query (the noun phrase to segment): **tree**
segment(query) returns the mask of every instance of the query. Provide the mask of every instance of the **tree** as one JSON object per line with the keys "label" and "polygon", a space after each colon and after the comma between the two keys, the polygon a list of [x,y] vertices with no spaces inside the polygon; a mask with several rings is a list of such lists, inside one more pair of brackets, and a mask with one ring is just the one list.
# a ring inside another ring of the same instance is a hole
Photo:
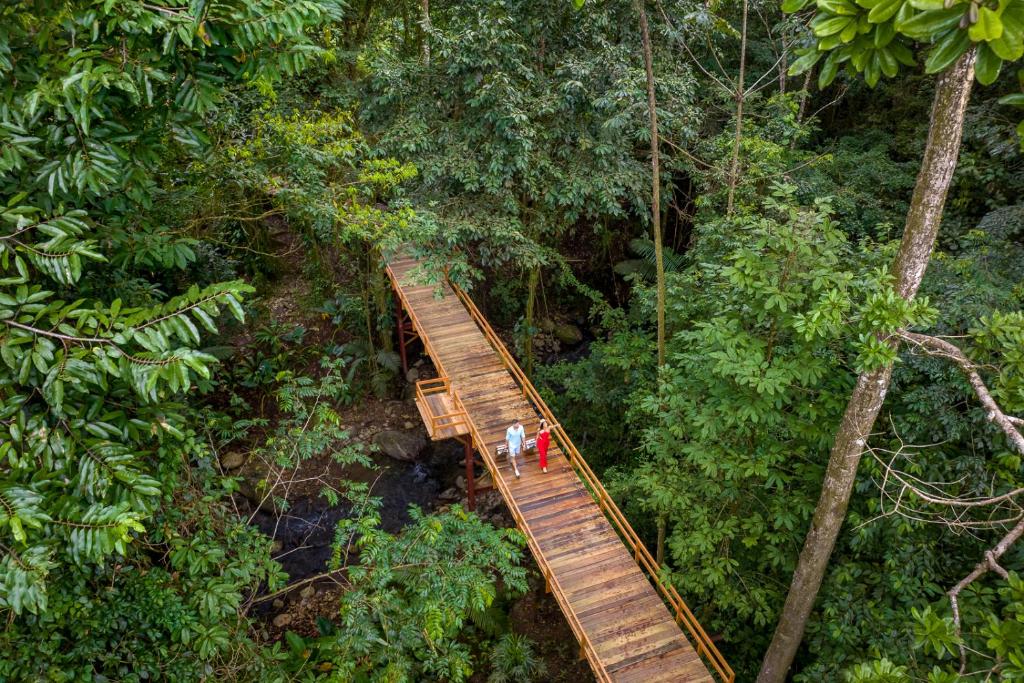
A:
{"label": "tree", "polygon": [[[645,149],[650,149],[650,107],[646,106],[644,75],[635,56],[635,11],[626,6],[575,14],[567,2],[553,10],[522,2],[506,3],[487,2],[432,8],[433,41],[429,69],[419,60],[399,59],[386,48],[373,52],[374,76],[368,80],[363,117],[387,154],[399,159],[415,158],[420,173],[411,196],[423,209],[417,218],[432,229],[421,238],[436,252],[451,252],[453,244],[480,266],[514,269],[523,283],[516,291],[516,318],[525,310],[519,334],[528,367],[544,273],[552,271],[570,292],[576,283],[557,245],[565,239],[615,238],[609,224],[649,211],[643,188],[649,177]],[[665,93],[657,103],[660,133],[688,139],[698,114],[690,108],[691,82],[687,69],[658,73],[658,85]]]}
{"label": "tree", "polygon": [[[1024,3],[1007,3],[1000,12],[966,3],[945,9],[925,4],[919,11],[913,3],[877,3],[864,1],[862,8],[846,1],[818,13],[812,23],[818,43],[805,51],[790,72],[797,73],[812,67],[827,53],[818,82],[829,84],[844,62],[873,86],[883,75],[895,76],[899,63],[914,63],[906,39],[933,41],[925,67],[931,73],[938,73],[927,142],[898,254],[892,267],[894,292],[907,302],[913,300],[923,278],[936,241],[946,197],[957,160],[967,105],[975,75],[982,84],[993,83],[1004,60],[1018,60],[1024,53],[1024,23],[1017,24],[1017,12],[1024,9]],[[876,338],[889,349],[887,359],[859,376],[836,435],[820,497],[772,643],[767,652],[758,679],[761,683],[783,681],[795,655],[847,510],[860,459],[888,389],[898,342],[880,334]],[[783,5],[789,11],[799,10],[808,3],[796,0]]]}
{"label": "tree", "polygon": [[332,560],[333,573],[345,588],[340,605],[340,624],[326,628],[320,637],[306,641],[293,636],[288,639],[296,656],[294,666],[303,670],[315,665],[320,671],[332,671],[346,680],[370,676],[372,680],[466,680],[473,672],[469,649],[458,638],[474,616],[486,611],[496,598],[498,581],[512,594],[526,592],[526,570],[518,564],[526,541],[516,529],[496,530],[458,506],[442,514],[428,516],[413,507],[411,524],[397,536],[381,531],[377,500],[365,498],[355,500],[355,514],[338,523]]}
{"label": "tree", "polygon": [[[161,490],[155,475],[163,441],[184,436],[184,418],[173,401],[210,373],[213,357],[199,351],[201,329],[214,334],[218,315],[225,309],[242,319],[241,297],[252,289],[238,281],[190,287],[159,303],[106,301],[80,279],[87,264],[104,260],[99,250],[107,228],[138,226],[160,187],[156,171],[169,154],[203,152],[202,116],[215,108],[229,79],[267,86],[277,77],[298,72],[319,52],[305,33],[336,11],[332,1],[282,4],[269,0],[170,8],[137,1],[55,3],[44,0],[6,5],[0,12],[0,72],[4,77],[0,105],[2,155],[0,182],[4,231],[0,236],[0,424],[6,434],[0,453],[6,465],[0,472],[0,604],[16,613],[46,611],[46,576],[66,563],[94,563],[113,553],[122,555],[157,507]],[[188,264],[187,249],[170,261],[176,268]]]}

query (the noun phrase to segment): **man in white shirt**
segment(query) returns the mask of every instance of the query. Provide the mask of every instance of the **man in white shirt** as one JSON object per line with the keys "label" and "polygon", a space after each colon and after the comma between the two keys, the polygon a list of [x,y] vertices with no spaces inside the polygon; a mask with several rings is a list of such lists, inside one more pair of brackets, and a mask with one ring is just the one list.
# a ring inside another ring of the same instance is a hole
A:
{"label": "man in white shirt", "polygon": [[512,426],[509,427],[506,432],[506,443],[509,461],[513,468],[517,478],[521,477],[516,458],[521,452],[525,443],[525,431],[519,419],[516,419]]}

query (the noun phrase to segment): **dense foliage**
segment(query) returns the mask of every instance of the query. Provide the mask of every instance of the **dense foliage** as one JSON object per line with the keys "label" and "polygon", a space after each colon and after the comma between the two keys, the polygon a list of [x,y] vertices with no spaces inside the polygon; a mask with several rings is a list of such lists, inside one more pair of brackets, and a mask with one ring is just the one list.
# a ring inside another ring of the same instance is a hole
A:
{"label": "dense foliage", "polygon": [[[959,595],[956,613],[949,594],[1021,518],[1022,454],[979,399],[978,382],[1015,425],[1024,414],[1024,129],[1017,105],[1024,105],[1024,4],[1019,0],[844,0],[607,2],[284,0],[21,0],[0,6],[0,617],[0,680],[538,680],[557,675],[552,645],[516,633],[504,611],[528,586],[522,538],[456,506],[434,513],[413,509],[401,530],[385,528],[383,503],[367,485],[376,455],[356,437],[359,425],[387,419],[359,411],[403,396],[383,254],[406,241],[467,286],[514,348],[569,432],[604,480],[743,681],[753,679],[772,638],[822,487],[830,450],[858,374],[894,363],[893,381],[863,455],[842,528],[790,674],[793,680],[909,681],[1014,680],[1023,676],[1022,550],[1012,542]],[[916,299],[904,300],[893,288],[893,265],[927,143],[935,80],[973,58],[973,89],[935,251]],[[650,22],[666,289],[667,363],[656,364],[657,269],[651,231],[651,132],[638,10]],[[290,578],[281,567],[304,547],[282,549],[276,532],[313,499],[332,511],[332,556],[318,575]],[[332,586],[315,625],[274,621],[306,586]],[[915,333],[954,342],[978,378],[972,385],[957,358],[906,341]]]}

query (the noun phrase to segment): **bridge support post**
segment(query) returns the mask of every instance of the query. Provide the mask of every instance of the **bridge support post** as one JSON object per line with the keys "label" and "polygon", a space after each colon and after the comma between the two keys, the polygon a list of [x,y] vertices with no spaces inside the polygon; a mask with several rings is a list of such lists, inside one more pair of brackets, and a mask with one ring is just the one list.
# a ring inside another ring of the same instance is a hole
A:
{"label": "bridge support post", "polygon": [[472,437],[467,435],[464,441],[465,453],[465,457],[467,496],[467,506],[470,511],[475,511],[475,481],[474,456],[472,442]]}
{"label": "bridge support post", "polygon": [[396,322],[398,334],[398,347],[403,373],[403,378],[408,375],[408,365],[406,349],[405,334],[405,324],[403,320],[403,314],[402,305],[400,297],[395,294],[395,303]]}

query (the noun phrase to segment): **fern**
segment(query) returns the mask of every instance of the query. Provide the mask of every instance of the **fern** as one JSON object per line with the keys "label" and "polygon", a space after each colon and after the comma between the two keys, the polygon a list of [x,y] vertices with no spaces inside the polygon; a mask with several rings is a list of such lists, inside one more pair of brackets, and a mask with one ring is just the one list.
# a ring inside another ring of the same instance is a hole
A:
{"label": "fern", "polygon": [[[628,277],[636,277],[646,282],[654,281],[656,277],[656,261],[655,246],[653,241],[645,238],[636,238],[629,241],[629,250],[639,258],[621,261],[615,264],[614,271],[619,274]],[[666,273],[677,272],[683,267],[685,259],[682,255],[675,253],[670,247],[662,247],[664,269]]]}
{"label": "fern", "polygon": [[526,636],[511,632],[503,635],[498,641],[491,652],[490,659],[492,670],[487,683],[527,683],[536,680],[546,672],[546,663],[536,655],[534,643]]}

